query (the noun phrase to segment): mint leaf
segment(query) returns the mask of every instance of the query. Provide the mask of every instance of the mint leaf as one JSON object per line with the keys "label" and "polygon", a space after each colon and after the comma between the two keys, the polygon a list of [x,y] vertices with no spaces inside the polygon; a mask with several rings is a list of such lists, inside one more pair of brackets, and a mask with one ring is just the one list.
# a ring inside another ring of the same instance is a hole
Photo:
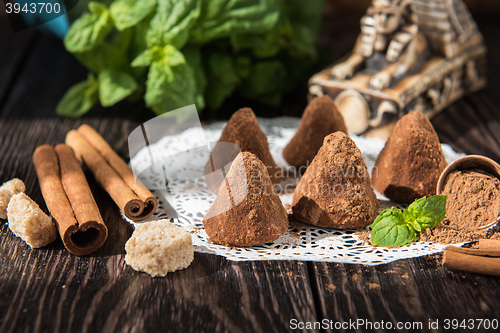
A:
{"label": "mint leaf", "polygon": [[270,31],[275,27],[284,8],[284,2],[277,0],[236,0],[232,1],[222,0],[215,0],[211,1],[203,1],[202,15],[193,28],[190,33],[190,37],[197,42],[207,42],[214,39],[226,38],[238,34],[265,33]]}
{"label": "mint leaf", "polygon": [[99,86],[98,82],[91,73],[86,80],[75,85],[68,90],[56,107],[56,113],[61,116],[76,118],[86,113],[98,100],[98,90]]}
{"label": "mint leaf", "polygon": [[111,43],[121,50],[125,53],[127,52],[132,42],[133,34],[133,28],[128,28],[121,31],[115,31],[115,33],[112,39]]}
{"label": "mint leaf", "polygon": [[406,223],[403,217],[403,213],[396,206],[383,211],[376,219],[372,225],[371,238],[371,243],[380,246],[402,246],[411,243],[417,237],[415,231],[412,226]]}
{"label": "mint leaf", "polygon": [[149,69],[146,85],[146,92],[145,97],[146,105],[159,115],[175,109],[196,103],[196,84],[193,71],[186,62],[181,52],[170,46],[165,49],[164,56],[162,59],[153,61]]}
{"label": "mint leaf", "polygon": [[205,101],[204,97],[207,84],[207,80],[205,71],[203,67],[202,61],[202,57],[201,53],[200,48],[189,44],[184,47],[182,51],[184,55],[185,59],[187,63],[193,70],[196,83],[196,93],[195,91],[196,99],[196,104],[197,110],[203,110],[205,107]]}
{"label": "mint leaf", "polygon": [[223,53],[213,53],[209,56],[207,70],[207,81],[208,81],[206,98],[207,100],[207,104],[214,110],[219,108],[227,97],[231,95],[236,88],[240,81],[235,69],[233,62],[233,58],[231,55]]}
{"label": "mint leaf", "polygon": [[99,98],[101,103],[104,107],[111,106],[115,104],[133,93],[138,87],[136,82],[132,76],[126,73],[113,70],[105,70],[100,73],[98,78],[99,82]]}
{"label": "mint leaf", "polygon": [[240,56],[235,59],[235,69],[237,73],[240,78],[245,79],[249,78],[252,72],[252,61],[250,57],[244,56]]}
{"label": "mint leaf", "polygon": [[405,222],[407,223],[414,229],[416,230],[414,231],[420,232],[422,231],[422,227],[421,226],[417,221],[414,220],[410,220]]}
{"label": "mint leaf", "polygon": [[418,238],[418,233],[428,228],[435,228],[445,217],[447,195],[437,195],[428,198],[424,197],[416,200],[403,212],[395,207],[384,210],[375,220],[371,227],[371,242],[373,245],[386,246],[400,246],[411,243]]}
{"label": "mint leaf", "polygon": [[157,5],[157,0],[143,0],[139,1],[135,0],[116,0],[111,3],[110,8],[110,13],[117,28],[120,31],[125,29],[136,25],[141,21],[153,11],[154,11]]}
{"label": "mint leaf", "polygon": [[158,46],[153,47],[145,50],[141,53],[132,61],[131,66],[132,67],[141,67],[150,66],[152,62],[156,60],[160,60],[162,57],[162,48]]}
{"label": "mint leaf", "polygon": [[181,1],[173,0],[158,0],[158,4],[156,14],[152,19],[147,34],[147,43],[149,47],[156,45],[162,46],[170,44],[180,50],[188,41],[190,30],[200,16],[201,0],[185,0]]}
{"label": "mint leaf", "polygon": [[114,26],[108,10],[106,6],[97,2],[90,2],[88,6],[90,13],[84,15],[73,23],[64,39],[64,44],[67,50],[73,53],[78,52],[82,52],[90,50],[105,39]]}
{"label": "mint leaf", "polygon": [[272,60],[268,61],[261,61],[252,65],[249,76],[238,89],[239,94],[244,97],[253,99],[270,106],[278,106],[281,101],[281,96],[280,92],[284,87],[286,85],[287,71],[286,67],[279,60]]}
{"label": "mint leaf", "polygon": [[441,223],[446,216],[446,205],[447,195],[437,195],[428,198],[424,197],[417,200],[411,204],[405,212],[404,217],[406,221],[413,221],[419,224],[423,229],[436,227],[440,223]]}
{"label": "mint leaf", "polygon": [[164,47],[163,52],[164,61],[170,66],[174,66],[183,65],[186,63],[183,53],[181,52],[173,46],[172,45],[168,45]]}
{"label": "mint leaf", "polygon": [[164,47],[154,46],[146,50],[141,53],[132,61],[131,65],[132,67],[149,66],[154,61],[158,61],[160,60],[166,62],[170,66],[175,66],[185,64],[185,59],[183,54],[172,45],[168,45]]}
{"label": "mint leaf", "polygon": [[156,15],[155,11],[150,14],[140,22],[130,29],[134,30],[133,31],[133,35],[131,43],[129,50],[130,59],[134,59],[137,55],[141,53],[148,48],[146,39],[148,28],[149,30],[150,23],[152,19]]}
{"label": "mint leaf", "polygon": [[73,54],[78,60],[94,73],[99,73],[104,70],[109,69],[127,71],[129,67],[127,57],[124,51],[113,45],[106,43],[101,43],[89,51],[87,51]]}
{"label": "mint leaf", "polygon": [[[305,72],[311,65],[310,55],[315,53],[315,41],[321,24],[320,15],[324,0],[209,0],[121,0],[95,1],[88,4],[89,10],[73,23],[65,39],[65,47],[96,76],[108,70],[131,74],[139,87],[126,98],[144,99],[158,114],[177,106],[183,106],[195,103],[200,111],[206,103],[214,106],[221,105],[228,95],[236,92],[242,96],[270,105],[278,105],[283,94],[288,92],[299,82],[303,82]],[[226,73],[215,72],[210,69],[209,57],[213,53],[224,54],[225,59],[232,58],[228,65],[218,63],[212,68],[230,68]],[[115,103],[121,94],[114,95],[107,101],[108,93],[102,93],[101,98],[105,104]],[[167,46],[174,47],[170,55]],[[183,58],[177,56],[182,49]]]}

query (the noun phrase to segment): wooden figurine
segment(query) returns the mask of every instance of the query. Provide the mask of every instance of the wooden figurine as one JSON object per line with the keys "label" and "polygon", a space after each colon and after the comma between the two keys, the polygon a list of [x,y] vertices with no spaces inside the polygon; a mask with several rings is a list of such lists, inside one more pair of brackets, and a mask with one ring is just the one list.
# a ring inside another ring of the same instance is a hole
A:
{"label": "wooden figurine", "polygon": [[[377,128],[386,127],[410,111],[418,111],[430,118],[456,100],[486,86],[486,60],[487,51],[481,34],[462,0],[374,0],[361,21],[361,32],[351,55],[334,65],[314,75],[309,82],[310,97],[330,95],[343,115],[349,131],[358,134],[369,134],[375,132]],[[390,130],[381,135],[387,137]]]}

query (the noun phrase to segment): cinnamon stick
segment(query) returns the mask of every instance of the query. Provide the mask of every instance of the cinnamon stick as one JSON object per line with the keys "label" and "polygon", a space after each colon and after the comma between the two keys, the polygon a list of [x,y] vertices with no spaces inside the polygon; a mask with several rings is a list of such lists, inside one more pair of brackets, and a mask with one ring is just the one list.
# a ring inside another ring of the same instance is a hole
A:
{"label": "cinnamon stick", "polygon": [[[57,226],[65,247],[72,253],[78,255],[85,255],[94,251],[102,245],[107,238],[108,232],[100,214],[79,164],[70,148],[64,145],[56,147],[57,151],[49,145],[42,145],[36,149],[33,155],[33,159],[39,180],[41,191],[47,206]],[[69,194],[65,192],[65,187]]]}
{"label": "cinnamon stick", "polygon": [[445,251],[451,251],[470,255],[477,256],[498,257],[500,257],[500,250],[499,248],[492,250],[485,250],[480,247],[479,249],[466,248],[454,246],[450,246],[445,247]]}
{"label": "cinnamon stick", "polygon": [[471,272],[496,276],[500,276],[500,258],[496,258],[479,256],[471,255],[452,250],[445,249],[442,262],[444,267]]}
{"label": "cinnamon stick", "polygon": [[479,249],[484,250],[500,251],[500,240],[486,239],[480,239],[479,242]]}
{"label": "cinnamon stick", "polygon": [[119,175],[130,188],[135,192],[139,199],[146,203],[148,207],[144,207],[146,211],[152,210],[156,211],[158,203],[156,198],[142,183],[139,179],[136,180],[131,168],[127,164],[111,147],[98,132],[95,131],[91,126],[84,124],[79,127],[78,131],[100,154]]}
{"label": "cinnamon stick", "polygon": [[84,162],[93,174],[97,181],[108,193],[122,211],[126,217],[134,221],[140,221],[152,215],[156,209],[157,203],[156,197],[154,198],[155,204],[153,205],[145,204],[110,165],[94,147],[76,130],[71,130],[66,137],[66,144],[72,148],[79,159]]}

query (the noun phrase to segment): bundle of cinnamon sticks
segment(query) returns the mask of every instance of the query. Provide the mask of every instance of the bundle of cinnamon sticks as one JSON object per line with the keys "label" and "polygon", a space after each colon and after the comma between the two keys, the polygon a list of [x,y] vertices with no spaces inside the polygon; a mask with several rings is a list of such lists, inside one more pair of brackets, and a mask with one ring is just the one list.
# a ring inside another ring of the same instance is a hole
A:
{"label": "bundle of cinnamon sticks", "polygon": [[447,246],[444,251],[443,262],[442,260],[443,266],[448,268],[489,275],[500,276],[500,240],[483,239],[479,240],[479,245],[478,249],[465,248],[453,246]]}
{"label": "bundle of cinnamon sticks", "polygon": [[95,177],[98,183],[105,189],[121,210],[126,217],[134,221],[140,221],[146,219],[156,211],[158,204],[156,197],[138,180],[136,180],[132,171],[128,165],[120,158],[103,138],[91,127],[87,125],[82,125],[77,130],[73,130],[68,133],[66,137],[66,144],[75,150],[76,157],[88,167]]}
{"label": "bundle of cinnamon sticks", "polygon": [[78,255],[85,255],[94,251],[104,243],[108,235],[108,231],[99,211],[80,165],[76,158],[72,149],[64,144],[59,144],[54,148],[48,145],[43,145],[37,148],[33,155],[33,159],[37,173],[43,197],[55,223],[65,246],[69,252]]}
{"label": "bundle of cinnamon sticks", "polygon": [[120,158],[100,135],[88,125],[82,125],[79,129],[70,131],[66,137],[66,144],[60,144],[54,148],[48,145],[42,145],[35,150],[33,158],[43,196],[47,206],[57,226],[65,247],[72,253],[79,255],[85,255],[94,251],[104,243],[109,234],[87,182],[79,161],[87,165],[99,184],[104,188],[119,207],[126,217],[134,221],[144,220],[150,216],[156,211],[158,204],[156,197],[141,183],[136,181],[132,171],[124,161]]}

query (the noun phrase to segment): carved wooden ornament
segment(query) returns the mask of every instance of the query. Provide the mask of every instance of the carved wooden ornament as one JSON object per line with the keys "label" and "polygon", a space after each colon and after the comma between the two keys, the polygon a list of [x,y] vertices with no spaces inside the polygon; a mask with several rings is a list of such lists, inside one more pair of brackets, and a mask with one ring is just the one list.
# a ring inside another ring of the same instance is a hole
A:
{"label": "carved wooden ornament", "polygon": [[[431,118],[454,101],[481,88],[486,85],[487,50],[483,38],[466,6],[462,0],[374,0],[361,21],[361,32],[351,54],[337,63],[314,75],[309,82],[310,98],[326,94],[330,95],[343,115],[349,131],[358,134],[376,133],[378,128],[393,128],[389,125],[410,111],[418,111]],[[386,131],[382,136],[387,136],[390,131]]]}

